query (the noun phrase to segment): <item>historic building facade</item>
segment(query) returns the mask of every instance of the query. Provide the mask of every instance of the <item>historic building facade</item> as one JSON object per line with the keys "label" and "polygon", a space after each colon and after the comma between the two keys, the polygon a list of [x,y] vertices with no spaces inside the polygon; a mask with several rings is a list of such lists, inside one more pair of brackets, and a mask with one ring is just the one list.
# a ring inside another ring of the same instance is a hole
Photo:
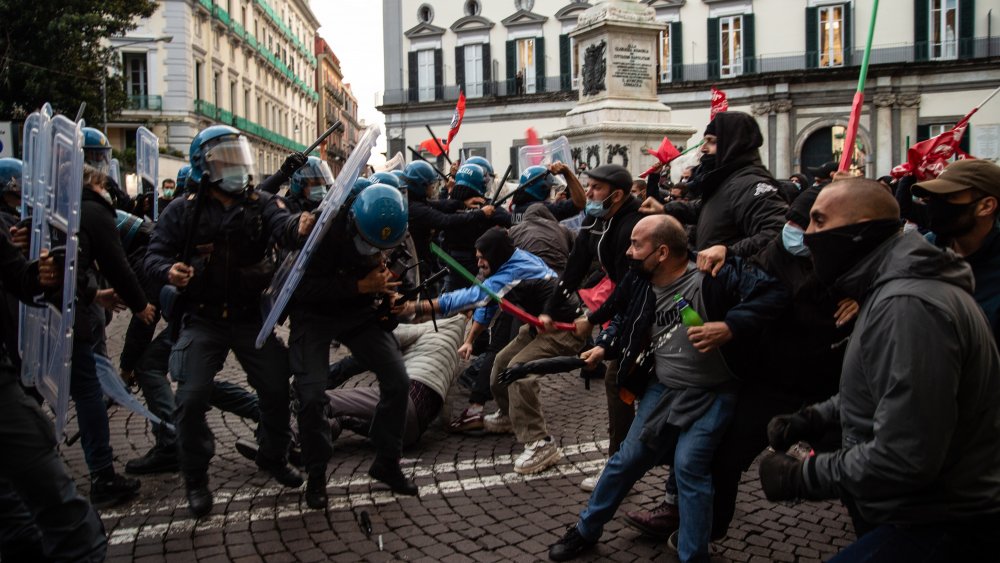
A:
{"label": "historic building facade", "polygon": [[315,44],[315,53],[319,63],[317,70],[317,83],[320,87],[320,102],[318,106],[318,121],[320,130],[324,131],[338,120],[342,122],[344,128],[330,135],[321,147],[321,153],[328,162],[335,175],[339,173],[346,160],[355,147],[364,127],[358,120],[358,112],[357,101],[351,90],[350,84],[344,82],[344,78],[339,59],[323,38],[317,36]]}

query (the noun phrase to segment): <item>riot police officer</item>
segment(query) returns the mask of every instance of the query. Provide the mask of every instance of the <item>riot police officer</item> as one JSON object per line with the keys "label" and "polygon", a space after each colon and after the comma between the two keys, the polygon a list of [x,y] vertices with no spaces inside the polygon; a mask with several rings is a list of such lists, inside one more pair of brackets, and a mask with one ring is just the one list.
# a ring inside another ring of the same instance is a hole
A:
{"label": "riot police officer", "polygon": [[325,196],[329,187],[333,184],[334,178],[328,164],[324,161],[317,157],[309,156],[306,163],[292,174],[288,192],[284,199],[291,212],[314,211]]}
{"label": "riot police officer", "polygon": [[[514,224],[520,223],[525,212],[531,205],[544,204],[558,221],[568,219],[581,213],[584,209],[586,202],[586,193],[579,181],[568,166],[560,162],[555,162],[547,166],[540,165],[527,167],[521,175],[517,191],[512,197],[512,212]],[[561,175],[566,182],[569,192],[569,199],[554,202],[550,200],[555,175]]]}
{"label": "riot police officer", "polygon": [[2,221],[3,226],[10,227],[20,219],[21,195],[21,189],[20,185],[22,176],[23,165],[21,160],[13,158],[0,158],[0,212],[3,216]]}
{"label": "riot police officer", "polygon": [[[180,333],[171,353],[170,372],[178,382],[175,417],[180,461],[190,510],[196,517],[209,513],[213,502],[208,486],[207,466],[214,453],[214,440],[205,418],[213,388],[211,384],[231,349],[247,373],[247,381],[258,391],[260,412],[258,466],[268,471],[280,483],[293,488],[302,485],[302,477],[286,463],[289,440],[289,371],[287,349],[272,333],[260,351],[253,346],[262,322],[258,298],[269,283],[275,266],[266,253],[272,240],[285,247],[296,247],[308,235],[316,219],[309,213],[290,215],[283,201],[249,186],[255,171],[249,142],[233,127],[218,125],[203,129],[190,144],[190,184],[199,185],[199,191],[169,206],[159,220],[151,240],[146,259],[147,274],[155,281],[183,289],[187,304]],[[182,259],[186,242],[198,251],[188,265]],[[190,231],[194,240],[185,240]]]}
{"label": "riot police officer", "polygon": [[364,189],[341,210],[317,248],[290,304],[290,358],[299,404],[298,421],[304,466],[309,474],[305,500],[311,508],[324,508],[327,502],[326,469],[332,450],[329,424],[324,415],[330,344],[335,339],[348,346],[355,358],[376,375],[380,389],[380,398],[369,434],[378,454],[368,473],[401,494],[417,495],[417,487],[401,472],[400,461],[408,397],[409,381],[398,345],[381,315],[382,301],[392,299],[393,289],[399,285],[386,267],[383,252],[401,244],[407,229],[407,212],[399,190],[385,184],[375,184]]}
{"label": "riot police officer", "polygon": [[[135,206],[133,200],[121,187],[118,183],[118,178],[111,177],[112,148],[105,134],[96,128],[82,127],[83,137],[84,162],[109,177],[104,187],[112,197],[112,206],[130,213],[135,213]],[[141,215],[141,212],[135,214]]]}

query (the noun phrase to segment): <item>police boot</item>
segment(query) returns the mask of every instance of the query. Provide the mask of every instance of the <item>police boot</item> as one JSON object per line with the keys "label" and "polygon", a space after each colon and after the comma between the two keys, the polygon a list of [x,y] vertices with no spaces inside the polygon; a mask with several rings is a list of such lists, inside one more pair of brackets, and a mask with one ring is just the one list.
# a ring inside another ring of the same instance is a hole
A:
{"label": "police boot", "polygon": [[284,486],[291,488],[299,488],[303,483],[302,475],[294,468],[286,463],[265,468],[277,482]]}
{"label": "police boot", "polygon": [[190,512],[196,517],[201,517],[206,515],[212,510],[213,502],[213,497],[208,488],[208,481],[207,474],[193,478],[189,477],[185,477],[186,494],[189,505]]}
{"label": "police boot", "polygon": [[305,496],[306,504],[313,509],[323,509],[327,508],[328,498],[326,487],[326,470],[325,466],[320,466],[309,469]]}
{"label": "police boot", "polygon": [[373,478],[389,486],[393,492],[404,495],[411,496],[418,496],[418,489],[414,482],[406,477],[402,472],[398,459],[392,459],[377,457],[369,470],[369,475]]}

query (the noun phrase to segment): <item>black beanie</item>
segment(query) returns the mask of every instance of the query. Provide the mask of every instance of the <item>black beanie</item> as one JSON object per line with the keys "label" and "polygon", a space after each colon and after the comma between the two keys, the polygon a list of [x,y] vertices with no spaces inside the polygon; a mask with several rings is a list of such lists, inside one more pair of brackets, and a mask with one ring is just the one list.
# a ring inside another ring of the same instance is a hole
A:
{"label": "black beanie", "polygon": [[810,225],[810,211],[821,189],[820,187],[810,187],[803,190],[790,205],[785,219],[795,222],[804,230]]}
{"label": "black beanie", "polygon": [[496,273],[511,257],[516,249],[515,245],[507,230],[501,227],[494,227],[485,232],[475,243],[475,247],[482,255],[490,266],[491,273]]}
{"label": "black beanie", "polygon": [[716,123],[714,117],[707,125],[703,134],[704,135],[712,135],[717,136],[716,129]]}

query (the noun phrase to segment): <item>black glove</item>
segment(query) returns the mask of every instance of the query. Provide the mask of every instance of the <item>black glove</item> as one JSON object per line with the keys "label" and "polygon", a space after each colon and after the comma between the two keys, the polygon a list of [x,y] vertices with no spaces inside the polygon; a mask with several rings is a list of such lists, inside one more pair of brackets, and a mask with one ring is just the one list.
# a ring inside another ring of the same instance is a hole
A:
{"label": "black glove", "polygon": [[307,163],[307,157],[304,153],[297,152],[289,154],[289,155],[282,164],[279,171],[285,176],[290,177]]}
{"label": "black glove", "polygon": [[787,415],[780,415],[772,418],[767,427],[767,435],[769,443],[774,450],[781,453],[786,452],[791,446],[800,441],[815,442],[823,436],[826,426],[817,411],[807,407],[793,414]]}
{"label": "black glove", "polygon": [[767,499],[772,502],[807,498],[805,483],[803,476],[803,461],[783,453],[775,453],[765,457],[760,461],[759,474],[762,487]]}
{"label": "black glove", "polygon": [[507,387],[514,382],[527,377],[531,373],[524,366],[526,365],[522,363],[511,366],[501,372],[497,377],[497,384],[503,387]]}

